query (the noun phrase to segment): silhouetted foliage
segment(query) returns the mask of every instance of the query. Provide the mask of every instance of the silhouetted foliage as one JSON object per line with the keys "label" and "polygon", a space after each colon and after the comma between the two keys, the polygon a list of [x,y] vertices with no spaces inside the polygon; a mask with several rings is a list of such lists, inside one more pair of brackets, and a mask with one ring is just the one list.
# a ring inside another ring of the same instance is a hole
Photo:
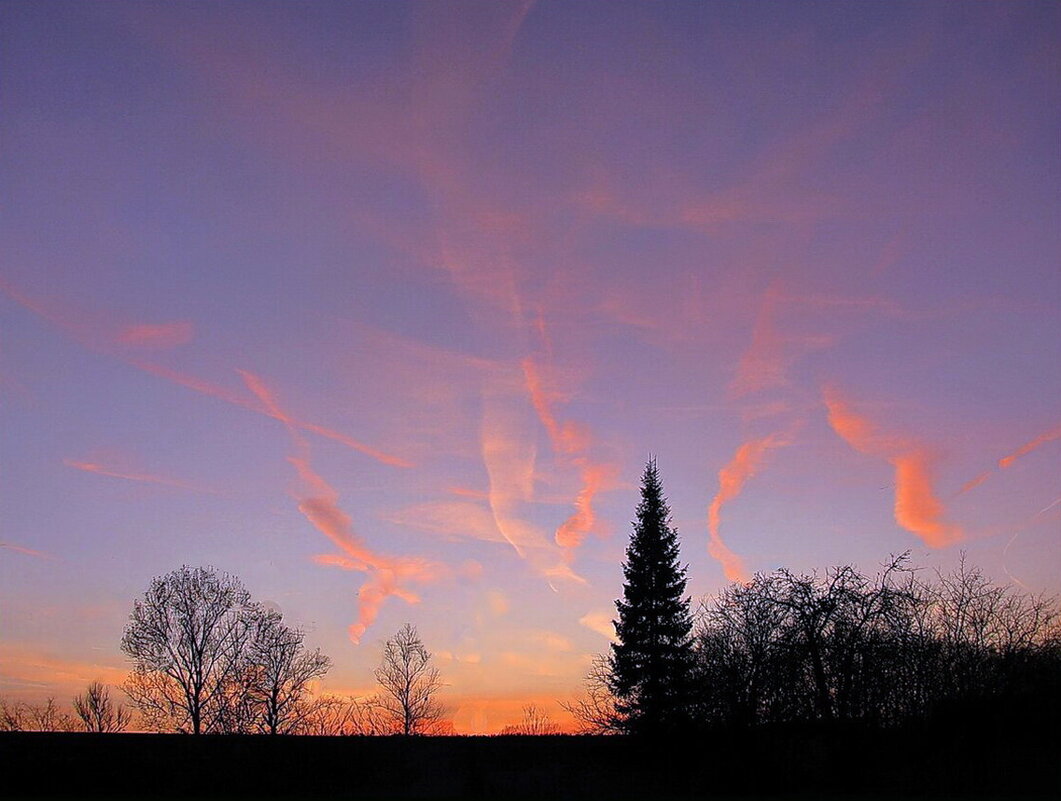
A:
{"label": "silhouetted foliage", "polygon": [[702,610],[696,638],[699,717],[707,722],[741,726],[806,721],[851,721],[874,726],[892,726],[964,704],[970,707],[992,696],[1027,694],[1033,686],[1045,701],[1057,702],[1057,668],[1061,654],[1056,605],[1048,599],[1027,597],[988,581],[981,572],[961,565],[956,573],[927,583],[916,578],[904,555],[893,560],[872,580],[849,566],[834,568],[824,576],[797,575],[783,569],[769,575],[757,575],[748,585],[733,584]]}
{"label": "silhouetted foliage", "polygon": [[618,643],[613,644],[606,683],[615,700],[616,725],[629,732],[654,733],[681,728],[689,723],[691,678],[693,654],[690,634],[692,623],[686,590],[686,570],[679,562],[677,531],[671,526],[670,511],[663,493],[656,462],[652,460],[647,464],[642,477],[641,496],[623,569],[625,578],[623,598],[617,601],[618,619],[615,624]]}
{"label": "silhouetted foliage", "polygon": [[424,646],[414,626],[407,624],[385,643],[380,665],[374,673],[382,689],[378,704],[385,718],[392,722],[399,732],[406,735],[431,734],[437,729],[445,710],[436,697],[443,684],[438,670],[430,664],[431,655]]}
{"label": "silhouetted foliage", "polygon": [[121,704],[116,704],[111,700],[109,688],[100,681],[93,681],[88,686],[85,692],[73,698],[72,703],[75,712],[80,719],[86,731],[103,733],[124,731],[129,725],[131,716],[128,710]]}
{"label": "silhouetted foliage", "polygon": [[[912,724],[964,720],[982,726],[986,720],[1043,720],[1061,713],[1061,619],[1055,598],[1023,595],[1010,586],[997,585],[962,560],[955,573],[921,578],[904,555],[891,559],[875,577],[867,577],[851,566],[834,567],[824,574],[799,575],[785,569],[728,586],[700,610],[694,639],[692,689],[675,719],[689,718],[698,728],[821,724],[889,728]],[[587,679],[585,696],[565,706],[589,733],[638,732],[636,699],[623,697],[621,642],[610,659],[598,656]]]}

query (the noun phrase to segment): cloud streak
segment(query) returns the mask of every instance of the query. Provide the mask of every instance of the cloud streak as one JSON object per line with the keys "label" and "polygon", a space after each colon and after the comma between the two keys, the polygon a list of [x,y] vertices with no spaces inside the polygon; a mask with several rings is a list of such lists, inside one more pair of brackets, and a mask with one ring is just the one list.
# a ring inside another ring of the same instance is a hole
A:
{"label": "cloud streak", "polygon": [[857,413],[836,388],[827,386],[822,393],[828,412],[828,419],[833,430],[853,448],[859,452],[884,458],[895,468],[894,517],[898,525],[916,535],[930,548],[943,548],[965,539],[961,527],[945,521],[946,509],[934,491],[931,453],[925,445],[906,437],[884,434],[867,418]]}
{"label": "cloud streak", "polygon": [[0,548],[7,549],[20,554],[36,558],[48,560],[54,560],[56,557],[49,553],[29,548],[8,542],[0,542]]}
{"label": "cloud streak", "polygon": [[118,331],[114,340],[119,344],[133,347],[146,348],[170,348],[185,344],[192,340],[194,334],[192,323],[185,321],[172,322],[174,323],[156,324],[138,324],[128,326]]}
{"label": "cloud streak", "polygon": [[513,375],[490,378],[484,388],[482,421],[480,431],[481,454],[489,479],[488,502],[497,529],[520,557],[529,563],[551,583],[556,579],[585,583],[584,579],[572,570],[563,551],[536,526],[526,520],[522,514],[522,506],[534,502],[537,451],[525,407],[525,401],[517,391],[522,383]]}
{"label": "cloud streak", "polygon": [[581,485],[574,502],[575,510],[559,527],[554,536],[555,542],[564,549],[566,558],[571,561],[576,550],[597,525],[597,519],[594,503],[595,496],[614,478],[616,471],[614,466],[592,461],[588,454],[592,441],[589,429],[575,423],[558,421],[553,410],[553,400],[545,388],[539,368],[533,359],[528,357],[522,361],[523,373],[532,404],[541,422],[547,431],[553,451],[577,469],[580,477]]}
{"label": "cloud streak", "polygon": [[[394,467],[409,468],[414,465],[407,460],[376,448],[347,435],[324,426],[287,415],[282,418],[269,408],[221,386],[156,364],[139,360],[126,360],[132,365],[146,372],[202,394],[217,398],[233,405],[279,420],[292,427],[306,431],[338,443],[364,454],[383,464]],[[237,368],[236,372],[242,375],[242,371]]]}
{"label": "cloud streak", "polygon": [[999,460],[998,465],[1000,469],[1005,469],[1010,467],[1020,458],[1029,454],[1035,450],[1048,443],[1056,440],[1061,439],[1061,426],[1057,426],[1023,445],[1015,451]]}
{"label": "cloud streak", "polygon": [[746,582],[750,580],[750,575],[741,558],[726,545],[720,533],[722,519],[721,514],[724,505],[739,496],[748,480],[758,472],[768,450],[788,444],[787,440],[776,433],[768,436],[749,440],[737,449],[729,463],[718,472],[719,489],[708,508],[709,554],[722,564],[725,577],[731,582]]}
{"label": "cloud streak", "polygon": [[[999,471],[1010,468],[1018,460],[1045,445],[1061,438],[1061,426],[1057,426],[1043,433],[1021,446],[1011,453],[999,459],[997,465]],[[957,494],[961,495],[981,485],[993,475],[993,471],[988,470],[983,472],[964,484]]]}
{"label": "cloud streak", "polygon": [[169,486],[196,492],[216,494],[214,490],[202,487],[177,479],[161,475],[133,472],[125,472],[116,468],[93,462],[80,461],[67,458],[62,461],[66,466],[83,471],[114,478],[136,482]]}
{"label": "cloud streak", "polygon": [[[0,277],[0,291],[20,305],[64,331],[77,342],[90,350],[112,356],[141,371],[202,394],[219,399],[234,406],[275,418],[274,414],[251,399],[229,389],[189,374],[183,373],[127,353],[129,346],[158,348],[181,344],[191,339],[192,331],[190,323],[118,325],[110,321],[96,320],[57,303],[32,298],[4,279]],[[410,468],[414,465],[407,460],[322,425],[288,416],[287,424],[339,443],[392,467]]]}
{"label": "cloud streak", "polygon": [[272,417],[285,424],[293,441],[295,453],[287,458],[298,474],[301,484],[296,496],[299,512],[340,550],[341,554],[326,554],[316,558],[316,562],[368,574],[358,592],[358,618],[348,629],[349,638],[356,644],[375,620],[384,601],[389,597],[397,597],[411,604],[419,602],[419,597],[408,585],[432,583],[447,572],[444,567],[416,557],[398,557],[383,555],[371,549],[355,531],[351,517],[339,506],[339,492],[317,472],[311,464],[309,443],[300,433],[295,421],[279,404],[275,395],[258,376],[241,369],[240,374],[246,385]]}

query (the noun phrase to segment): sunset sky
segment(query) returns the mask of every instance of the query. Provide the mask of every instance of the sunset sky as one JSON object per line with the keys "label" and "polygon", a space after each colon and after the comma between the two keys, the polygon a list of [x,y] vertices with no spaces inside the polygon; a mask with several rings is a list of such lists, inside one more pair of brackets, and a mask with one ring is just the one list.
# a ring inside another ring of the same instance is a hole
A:
{"label": "sunset sky", "polygon": [[335,660],[324,691],[368,694],[382,641],[411,621],[435,655],[457,732],[494,732],[533,700],[561,723],[593,655],[606,651],[642,466],[656,455],[678,529],[694,603],[755,572],[853,563],[867,571],[906,549],[926,570],[953,568],[962,553],[996,580],[1036,594],[1061,592],[1061,156],[1061,4],[1049,3],[211,2],[8,2],[0,15],[0,696],[67,699],[94,677],[118,684],[128,667],[117,646],[133,601],[153,578],[186,563],[232,572]]}

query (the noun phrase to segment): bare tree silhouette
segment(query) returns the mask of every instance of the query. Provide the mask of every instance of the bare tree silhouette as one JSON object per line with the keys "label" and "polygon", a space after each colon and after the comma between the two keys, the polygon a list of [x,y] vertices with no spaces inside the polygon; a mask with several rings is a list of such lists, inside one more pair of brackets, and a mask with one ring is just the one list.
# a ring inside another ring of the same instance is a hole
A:
{"label": "bare tree silhouette", "polygon": [[316,698],[307,704],[308,710],[299,722],[295,731],[300,734],[324,736],[353,735],[382,735],[395,733],[394,723],[382,710],[376,697],[362,699],[329,695]]}
{"label": "bare tree silhouette", "polygon": [[619,734],[625,731],[624,721],[617,708],[616,699],[609,686],[611,668],[608,658],[597,654],[585,679],[583,695],[570,702],[562,702],[561,706],[575,718],[579,725],[580,731],[585,734]]}
{"label": "bare tree silhouette", "polygon": [[1024,596],[1005,586],[996,585],[963,562],[953,575],[937,574],[935,581],[921,581],[907,563],[906,554],[889,561],[874,579],[848,566],[835,567],[823,575],[797,575],[783,569],[727,588],[701,611],[696,641],[698,694],[696,716],[702,722],[751,725],[797,721],[854,721],[877,726],[891,726],[932,715],[944,706],[972,708],[991,698],[1026,698],[1038,692],[1044,704],[1057,697],[1061,642],[1057,604],[1052,598]]}
{"label": "bare tree silhouette", "polygon": [[100,681],[93,681],[88,686],[85,692],[74,697],[72,701],[74,710],[82,722],[86,731],[103,733],[124,731],[129,726],[131,715],[123,705],[113,703],[110,697],[109,688]]}
{"label": "bare tree silhouette", "polygon": [[443,685],[438,670],[430,664],[431,655],[424,646],[414,626],[407,624],[385,643],[380,665],[374,673],[382,689],[379,702],[384,715],[394,723],[398,731],[406,735],[429,734],[437,730],[445,711],[435,696]]}
{"label": "bare tree silhouette", "polygon": [[26,705],[17,701],[12,701],[0,696],[0,731],[22,731],[26,729],[27,721]]}
{"label": "bare tree silhouette", "polygon": [[556,723],[552,722],[548,714],[534,703],[523,706],[522,711],[522,717],[519,723],[510,725],[503,728],[499,734],[508,735],[541,736],[559,734],[561,729]]}
{"label": "bare tree silhouette", "polygon": [[154,729],[174,728],[195,734],[232,730],[247,687],[241,672],[246,668],[245,655],[257,610],[239,579],[208,568],[184,567],[153,580],[146,594],[136,602],[121,643],[122,650],[133,660],[133,673],[122,688]]}
{"label": "bare tree silhouette", "polygon": [[314,710],[313,702],[307,699],[310,682],[326,674],[332,661],[318,650],[307,651],[304,646],[304,632],[284,625],[279,612],[262,612],[256,620],[254,637],[251,641],[248,672],[254,677],[251,693],[253,699],[259,706],[260,728],[270,734],[297,732],[303,719]]}

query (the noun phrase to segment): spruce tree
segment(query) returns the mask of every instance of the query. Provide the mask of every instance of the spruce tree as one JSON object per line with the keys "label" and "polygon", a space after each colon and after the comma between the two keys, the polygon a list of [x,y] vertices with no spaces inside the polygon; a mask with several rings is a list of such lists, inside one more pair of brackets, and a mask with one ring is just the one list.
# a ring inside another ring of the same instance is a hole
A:
{"label": "spruce tree", "polygon": [[623,598],[616,601],[618,616],[615,626],[619,643],[613,644],[609,665],[609,685],[623,729],[631,733],[654,734],[683,728],[690,719],[691,677],[693,662],[691,635],[692,622],[686,590],[686,568],[679,563],[679,547],[676,530],[671,524],[670,510],[663,492],[656,463],[653,458],[647,464],[642,478],[641,495],[623,568],[625,579]]}

